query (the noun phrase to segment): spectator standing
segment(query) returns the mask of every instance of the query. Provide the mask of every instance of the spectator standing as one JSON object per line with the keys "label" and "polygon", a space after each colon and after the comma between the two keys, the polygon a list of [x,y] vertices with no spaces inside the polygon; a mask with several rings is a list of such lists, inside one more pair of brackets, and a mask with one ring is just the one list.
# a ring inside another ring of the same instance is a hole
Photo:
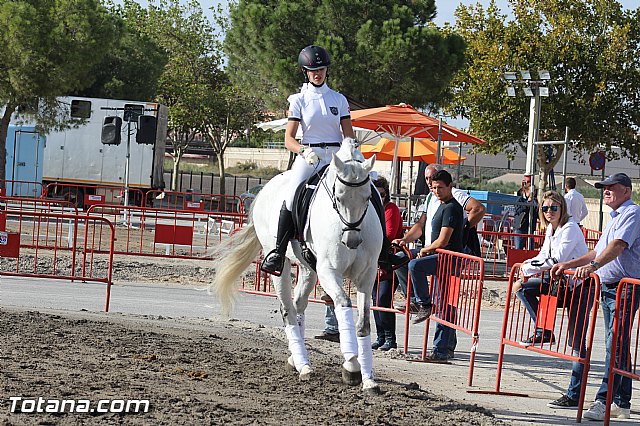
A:
{"label": "spectator standing", "polygon": [[[584,414],[585,418],[602,421],[605,417],[610,357],[614,355],[617,367],[626,366],[629,361],[629,336],[624,332],[618,349],[620,356],[611,353],[613,323],[616,315],[621,316],[621,329],[630,330],[633,324],[633,319],[640,303],[640,289],[636,289],[635,294],[630,286],[622,296],[622,314],[616,311],[616,300],[617,286],[624,277],[640,279],[640,207],[631,200],[632,182],[625,173],[617,173],[594,185],[603,190],[603,202],[612,209],[611,219],[606,226],[595,248],[582,257],[555,265],[551,273],[558,277],[566,268],[576,268],[575,277],[586,278],[593,272],[599,276],[601,284],[601,300],[605,329],[606,353],[603,379],[595,400]],[[632,382],[630,378],[614,374],[611,414],[611,418],[629,418],[632,389]]]}
{"label": "spectator standing", "polygon": [[[521,188],[516,192],[519,197],[517,201],[519,203],[515,211],[514,230],[516,234],[529,234],[535,227],[535,217],[530,217],[531,208],[530,203],[534,203],[534,211],[537,211],[537,203],[534,192],[531,186],[531,176],[525,176],[521,183]],[[515,236],[515,249],[525,249],[527,238],[522,236]]]}
{"label": "spectator standing", "polygon": [[576,179],[572,177],[568,177],[565,182],[564,191],[565,189],[565,197],[569,215],[571,220],[579,224],[585,219],[588,214],[588,210],[583,195],[576,190]]}
{"label": "spectator standing", "polygon": [[[391,241],[402,237],[403,231],[402,227],[403,223],[400,211],[396,204],[390,201],[389,184],[387,180],[383,177],[379,177],[373,182],[383,202],[386,227],[386,235]],[[396,335],[396,313],[373,310],[373,314],[376,326],[377,339],[372,345],[372,349],[378,349],[382,351],[386,351],[397,348]],[[380,269],[380,278],[374,285],[372,294],[373,298],[373,305],[387,308],[391,308],[394,291],[392,279],[392,275],[387,271]]]}

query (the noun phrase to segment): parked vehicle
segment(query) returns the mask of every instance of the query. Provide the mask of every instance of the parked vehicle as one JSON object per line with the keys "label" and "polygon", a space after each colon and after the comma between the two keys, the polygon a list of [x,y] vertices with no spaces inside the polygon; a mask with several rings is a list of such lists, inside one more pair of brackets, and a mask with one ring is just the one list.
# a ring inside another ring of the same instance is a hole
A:
{"label": "parked vehicle", "polygon": [[[142,202],[141,195],[152,189],[164,189],[163,163],[167,130],[167,108],[161,104],[132,101],[90,98],[69,97],[58,99],[64,104],[68,105],[67,116],[78,124],[62,131],[52,131],[46,134],[39,134],[33,123],[10,125],[7,140],[7,164],[6,169],[7,193],[13,195],[33,195],[20,193],[20,189],[11,187],[11,181],[27,181],[42,183],[47,197],[58,197],[72,201],[79,207],[83,207],[89,200],[88,196],[114,198],[125,198],[123,192],[127,184],[127,157],[129,153],[128,182],[129,194],[133,194],[130,204]],[[140,122],[143,127],[139,128],[138,116],[143,116]],[[105,134],[106,125],[111,126]],[[113,202],[112,198],[102,201]]]}

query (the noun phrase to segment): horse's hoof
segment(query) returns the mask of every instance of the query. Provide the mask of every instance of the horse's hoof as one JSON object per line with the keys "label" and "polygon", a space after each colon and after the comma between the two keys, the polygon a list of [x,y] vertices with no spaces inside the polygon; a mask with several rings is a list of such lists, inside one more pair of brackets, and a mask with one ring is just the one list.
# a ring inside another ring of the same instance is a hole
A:
{"label": "horse's hoof", "polygon": [[342,377],[343,383],[344,383],[351,386],[356,386],[362,383],[362,376],[360,371],[354,372],[350,372],[343,367],[342,368]]}
{"label": "horse's hoof", "polygon": [[304,365],[301,369],[299,377],[300,381],[306,381],[310,380],[313,374],[313,369],[308,365]]}
{"label": "horse's hoof", "polygon": [[297,372],[295,366],[295,364],[293,360],[293,356],[289,356],[285,366],[286,371],[289,371],[295,373]]}
{"label": "horse's hoof", "polygon": [[364,381],[363,386],[363,390],[366,395],[371,396],[376,396],[381,394],[381,391],[379,386],[375,381],[371,379],[368,379]]}

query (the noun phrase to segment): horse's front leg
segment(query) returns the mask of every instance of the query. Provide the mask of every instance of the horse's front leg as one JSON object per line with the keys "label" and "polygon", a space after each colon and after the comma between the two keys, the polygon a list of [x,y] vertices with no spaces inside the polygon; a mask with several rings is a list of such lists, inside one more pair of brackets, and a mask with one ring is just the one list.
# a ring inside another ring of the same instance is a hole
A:
{"label": "horse's front leg", "polygon": [[[371,334],[370,313],[371,297],[374,279],[373,277],[360,282],[355,283],[358,290],[357,295],[358,317],[356,328],[358,347],[358,358],[361,368],[363,390],[368,393],[374,394],[378,394],[380,391],[378,384],[374,381],[373,360],[371,342]],[[371,274],[364,274],[368,277]]]}
{"label": "horse's front leg", "polygon": [[342,365],[343,369],[343,380],[346,384],[353,385],[357,385],[361,383],[362,379],[360,365],[358,361],[358,346],[350,299],[345,293],[342,286],[342,274],[329,267],[318,264],[318,275],[321,284],[326,293],[333,298],[336,318],[338,322],[338,327],[340,335],[340,347],[344,357],[345,361]]}
{"label": "horse's front leg", "polygon": [[[292,300],[291,293],[291,267],[290,262],[287,258],[284,263],[284,267],[280,277],[272,277],[278,298],[281,304],[281,311],[289,348],[291,355],[288,361],[289,365],[293,366],[300,375],[300,380],[308,380],[312,374],[312,370],[304,342],[304,334],[300,331],[304,326],[300,324],[296,309]],[[305,319],[302,316],[302,324]]]}

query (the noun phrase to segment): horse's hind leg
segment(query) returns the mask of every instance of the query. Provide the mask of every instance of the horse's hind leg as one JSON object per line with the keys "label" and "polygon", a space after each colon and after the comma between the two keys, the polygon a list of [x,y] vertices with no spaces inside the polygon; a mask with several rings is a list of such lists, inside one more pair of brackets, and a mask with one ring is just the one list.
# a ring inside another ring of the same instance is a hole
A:
{"label": "horse's hind leg", "polygon": [[273,277],[273,282],[279,299],[281,303],[281,312],[285,328],[285,333],[287,337],[289,349],[291,353],[289,360],[289,364],[293,363],[293,365],[300,374],[300,380],[308,380],[312,373],[307,351],[304,342],[304,334],[300,332],[304,325],[304,318],[302,318],[302,324],[299,323],[299,319],[291,297],[291,283],[290,272],[291,270],[290,261],[287,259],[280,277]]}
{"label": "horse's hind leg", "polygon": [[302,338],[304,339],[305,329],[305,312],[309,302],[309,296],[317,281],[317,276],[315,272],[303,265],[299,265],[299,271],[298,282],[294,289],[294,297],[293,301],[297,314],[297,320]]}

